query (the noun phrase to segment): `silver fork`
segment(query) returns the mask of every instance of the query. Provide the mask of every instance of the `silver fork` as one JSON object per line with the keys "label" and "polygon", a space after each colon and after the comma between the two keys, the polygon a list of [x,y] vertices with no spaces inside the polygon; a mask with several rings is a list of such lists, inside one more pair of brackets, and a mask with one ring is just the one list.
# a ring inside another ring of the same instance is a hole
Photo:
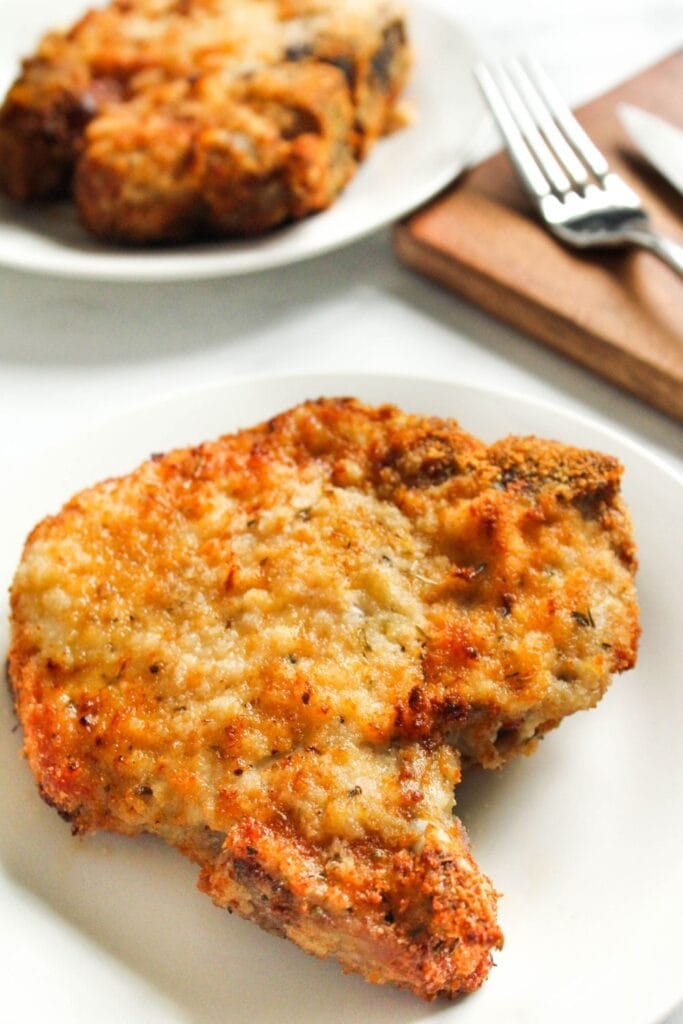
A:
{"label": "silver fork", "polygon": [[525,187],[549,230],[566,243],[579,248],[616,247],[632,244],[648,249],[683,276],[683,246],[655,232],[637,195],[609,166],[605,158],[583,129],[546,75],[534,60],[512,60],[496,67],[479,64],[475,69],[475,75],[504,137],[509,154]]}

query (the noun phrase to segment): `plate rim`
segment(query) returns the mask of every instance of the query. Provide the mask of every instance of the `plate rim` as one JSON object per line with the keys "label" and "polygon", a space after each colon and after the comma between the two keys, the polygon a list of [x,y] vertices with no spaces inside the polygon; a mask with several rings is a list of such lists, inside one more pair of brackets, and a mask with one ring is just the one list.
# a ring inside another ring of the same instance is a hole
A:
{"label": "plate rim", "polygon": [[[468,120],[472,122],[466,139],[454,146],[453,161],[416,188],[410,202],[388,210],[369,225],[358,226],[347,233],[314,242],[293,255],[285,248],[259,254],[248,252],[246,262],[236,261],[236,253],[229,248],[231,240],[195,244],[222,247],[210,252],[179,252],[171,248],[146,247],[121,251],[114,248],[92,253],[83,251],[74,262],[69,244],[35,257],[12,253],[10,244],[0,247],[0,267],[60,279],[125,283],[155,283],[237,277],[264,272],[309,261],[357,242],[387,227],[422,206],[460,176],[469,164],[488,126],[489,118],[482,98]],[[449,25],[467,51],[472,66],[482,55],[482,47],[476,36],[443,5],[433,0],[410,0],[408,17],[419,17],[423,14]],[[12,221],[3,220],[0,210],[0,232],[5,224],[12,228]],[[262,237],[267,241],[274,236],[270,231]],[[343,192],[333,205],[343,202]]]}
{"label": "plate rim", "polygon": [[[174,387],[162,394],[135,402],[125,409],[98,415],[87,426],[88,433],[167,405],[238,386],[261,386],[271,381],[287,382],[350,378],[391,381],[410,382],[425,386],[451,386],[474,394],[509,399],[519,404],[533,407],[586,428],[596,430],[652,464],[683,489],[683,475],[658,454],[612,425],[603,423],[588,412],[559,407],[551,399],[498,385],[491,386],[462,379],[452,374],[437,377],[431,374],[416,374],[411,372],[351,369],[347,370],[297,370],[259,371],[227,374],[221,379],[205,383]],[[85,427],[73,427],[64,437],[40,447],[28,457],[28,461],[40,460],[50,453],[67,446],[85,433]],[[324,397],[343,397],[338,394],[330,393]],[[456,409],[452,418],[457,420]]]}

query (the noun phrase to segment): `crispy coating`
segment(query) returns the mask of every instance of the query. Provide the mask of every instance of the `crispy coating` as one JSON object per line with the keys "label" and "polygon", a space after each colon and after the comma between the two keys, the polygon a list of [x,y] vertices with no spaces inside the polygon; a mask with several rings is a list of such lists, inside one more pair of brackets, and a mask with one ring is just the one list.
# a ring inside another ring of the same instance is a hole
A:
{"label": "crispy coating", "polygon": [[388,126],[410,64],[402,10],[394,0],[148,0],[114,0],[105,9],[90,11],[68,31],[48,33],[24,66],[0,110],[0,187],[16,200],[49,198],[73,191],[84,224],[102,239],[129,243],[174,242],[201,237],[255,234],[329,206],[352,176],[358,163]]}
{"label": "crispy coating", "polygon": [[639,630],[630,521],[618,493],[621,468],[613,458],[533,438],[508,438],[488,448],[451,422],[345,400],[321,400],[297,407],[256,428],[150,460],[127,477],[105,482],[78,495],[30,534],[12,589],[11,677],[29,761],[43,794],[78,830],[155,831],[201,864],[200,886],[217,902],[376,982],[392,981],[428,998],[470,991],[483,981],[501,937],[495,918],[496,893],[472,860],[462,826],[451,816],[461,757],[494,768],[518,752],[526,752],[565,715],[596,704],[614,672],[634,664]]}

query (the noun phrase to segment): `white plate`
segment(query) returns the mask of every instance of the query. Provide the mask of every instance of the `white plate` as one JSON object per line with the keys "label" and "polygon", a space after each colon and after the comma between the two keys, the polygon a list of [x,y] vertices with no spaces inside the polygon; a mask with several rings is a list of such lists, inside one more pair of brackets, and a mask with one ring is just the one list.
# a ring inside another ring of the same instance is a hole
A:
{"label": "white plate", "polygon": [[193,888],[197,869],[152,838],[132,840],[105,835],[79,840],[39,798],[27,769],[18,758],[19,735],[12,735],[9,700],[3,699],[0,726],[0,963],[4,964],[1,1019],[58,1024],[173,1024],[190,1021],[205,1024],[413,1024],[433,1018],[454,1024],[575,1024],[579,1022],[655,1024],[683,993],[680,965],[680,922],[683,885],[683,687],[679,684],[683,653],[680,608],[683,574],[680,528],[683,488],[663,467],[616,435],[537,403],[445,382],[349,375],[239,380],[211,390],[183,394],[127,415],[44,457],[14,482],[1,472],[12,501],[4,502],[0,549],[0,581],[4,590],[18,558],[21,539],[36,520],[57,507],[77,487],[130,468],[153,451],[195,441],[253,423],[310,396],[353,393],[371,402],[390,400],[420,412],[453,416],[489,441],[508,432],[535,433],[616,453],[626,465],[625,493],[633,512],[641,556],[639,582],[644,634],[638,669],[617,680],[596,711],[575,716],[549,737],[534,758],[519,760],[500,772],[474,775],[460,788],[459,810],[468,826],[478,861],[504,893],[500,913],[507,944],[482,991],[458,1004],[425,1005],[407,993],[371,986],[217,909]]}
{"label": "white plate", "polygon": [[[332,250],[397,219],[444,187],[462,168],[474,136],[483,119],[483,103],[470,72],[478,51],[458,23],[423,0],[415,0],[408,25],[418,60],[407,95],[416,109],[415,121],[407,128],[379,142],[341,197],[329,210],[255,240],[215,242],[166,249],[124,250],[98,244],[80,227],[72,202],[22,207],[0,198],[0,263],[24,270],[84,278],[123,280],[167,280],[240,274],[286,264]],[[42,30],[74,19],[84,9],[84,0],[63,0],[57,13],[52,0],[0,0],[0,96],[16,75],[20,56],[30,51]]]}

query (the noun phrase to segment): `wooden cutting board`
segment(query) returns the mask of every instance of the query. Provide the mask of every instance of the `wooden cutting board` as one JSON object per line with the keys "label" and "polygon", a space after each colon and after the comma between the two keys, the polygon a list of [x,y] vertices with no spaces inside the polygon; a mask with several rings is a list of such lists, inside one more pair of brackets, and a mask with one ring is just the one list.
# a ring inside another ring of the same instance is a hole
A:
{"label": "wooden cutting board", "polygon": [[[653,256],[635,249],[581,253],[564,247],[541,227],[505,153],[496,154],[465,175],[456,185],[395,229],[395,248],[403,261],[507,322],[578,361],[679,420],[683,421],[683,281]],[[683,243],[683,197],[643,161],[616,116],[616,105],[625,101],[657,113],[683,129],[683,49],[576,111],[579,119],[613,166],[638,191],[657,228]]]}

